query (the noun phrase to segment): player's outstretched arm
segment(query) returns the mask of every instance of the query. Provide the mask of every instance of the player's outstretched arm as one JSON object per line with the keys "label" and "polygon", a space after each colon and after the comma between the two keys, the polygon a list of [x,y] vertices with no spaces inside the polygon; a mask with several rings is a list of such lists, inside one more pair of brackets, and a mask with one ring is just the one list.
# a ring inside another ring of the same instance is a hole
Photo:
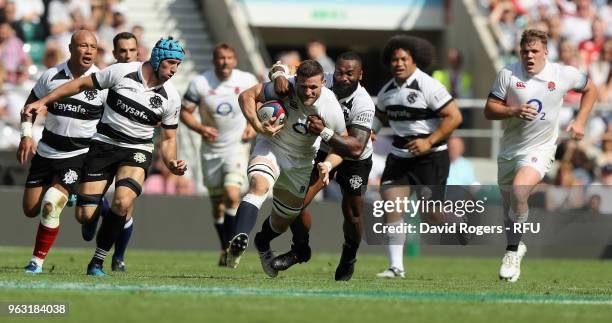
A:
{"label": "player's outstretched arm", "polygon": [[329,184],[329,175],[330,171],[342,163],[343,160],[341,156],[336,153],[332,150],[328,154],[323,162],[318,163],[317,166],[319,174],[319,177],[326,186]]}
{"label": "player's outstretched arm", "polygon": [[44,97],[25,106],[22,114],[27,117],[31,116],[33,112],[45,107],[49,102],[53,102],[66,97],[72,96],[85,90],[90,90],[95,88],[95,84],[91,75],[88,76],[84,76],[66,83],[56,89],[52,91]]}
{"label": "player's outstretched arm", "polygon": [[177,160],[177,141],[176,137],[177,131],[176,129],[168,129],[161,127],[161,137],[160,146],[162,159],[167,168],[174,174],[180,176],[184,175],[184,174],[187,169],[187,165],[186,161],[182,160]]}
{"label": "player's outstretched arm", "polygon": [[585,127],[587,121],[590,113],[597,98],[596,88],[589,78],[585,87],[581,98],[580,107],[577,115],[574,121],[573,121],[567,126],[566,131],[570,133],[572,139],[576,140],[580,140],[584,137]]}
{"label": "player's outstretched arm", "polygon": [[321,136],[321,133],[325,132],[326,127],[322,119],[315,115],[308,116],[308,129],[310,133],[319,136],[338,154],[343,157],[357,158],[361,155],[367,144],[367,142],[370,136],[370,129],[363,127],[357,127],[353,126],[349,128],[348,134],[342,135],[335,133],[329,129],[328,132],[334,134],[330,137]]}

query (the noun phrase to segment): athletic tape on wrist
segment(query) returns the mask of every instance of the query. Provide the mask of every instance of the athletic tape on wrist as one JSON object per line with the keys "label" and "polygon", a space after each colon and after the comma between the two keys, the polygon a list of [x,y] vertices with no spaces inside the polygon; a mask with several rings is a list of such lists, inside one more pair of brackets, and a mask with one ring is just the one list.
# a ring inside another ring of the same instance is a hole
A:
{"label": "athletic tape on wrist", "polygon": [[[277,67],[283,68],[281,69],[283,70],[279,72],[281,72],[287,77],[290,73],[288,66],[283,64],[279,61],[278,61],[270,68],[270,72],[271,72]],[[273,82],[275,78],[275,75],[273,75],[280,71],[277,71],[270,75],[270,78]]]}
{"label": "athletic tape on wrist", "polygon": [[271,80],[273,81],[280,76],[282,76],[288,79],[289,78],[287,74],[283,71],[277,71],[273,73],[272,74],[270,77]]}
{"label": "athletic tape on wrist", "polygon": [[333,130],[329,129],[330,128],[325,127],[321,132],[319,136],[321,137],[323,141],[327,142],[332,138],[334,134]]}
{"label": "athletic tape on wrist", "polygon": [[22,122],[20,127],[21,131],[21,137],[32,137],[32,128],[33,124],[30,122]]}

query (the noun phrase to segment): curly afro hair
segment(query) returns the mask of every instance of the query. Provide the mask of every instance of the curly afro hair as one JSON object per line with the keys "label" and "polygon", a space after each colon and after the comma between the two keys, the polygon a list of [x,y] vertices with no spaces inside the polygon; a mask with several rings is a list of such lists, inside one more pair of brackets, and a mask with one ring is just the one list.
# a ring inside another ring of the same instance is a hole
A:
{"label": "curly afro hair", "polygon": [[395,35],[389,39],[384,48],[382,54],[382,64],[389,69],[391,57],[394,51],[398,49],[402,49],[409,53],[419,69],[424,70],[428,69],[432,65],[435,53],[433,45],[425,39],[413,36],[403,35]]}

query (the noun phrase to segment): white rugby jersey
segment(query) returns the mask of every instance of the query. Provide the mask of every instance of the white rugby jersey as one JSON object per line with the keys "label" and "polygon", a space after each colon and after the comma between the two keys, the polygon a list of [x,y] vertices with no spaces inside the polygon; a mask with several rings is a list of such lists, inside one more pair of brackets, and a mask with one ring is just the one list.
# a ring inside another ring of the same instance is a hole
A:
{"label": "white rugby jersey", "polygon": [[293,93],[285,99],[279,98],[274,91],[274,86],[272,82],[264,84],[264,96],[265,100],[278,100],[282,101],[286,112],[286,117],[283,128],[274,136],[268,139],[278,148],[293,158],[308,159],[313,160],[320,145],[320,137],[308,133],[307,118],[310,115],[316,115],[322,118],[326,126],[338,134],[343,134],[346,130],[342,109],[333,92],[327,88],[323,87],[320,96],[312,106],[305,106],[300,100],[297,95],[295,83],[295,77],[288,79],[293,85]]}
{"label": "white rugby jersey", "polygon": [[[42,136],[37,148],[37,154],[45,158],[60,159],[77,156],[88,152],[91,138],[95,134],[97,125],[103,111],[103,99],[106,91],[94,90],[87,90],[73,96],[53,102],[47,104],[48,111]],[[31,93],[39,100],[58,87],[74,79],[69,69],[66,61],[45,71],[36,83]],[[99,71],[96,66],[92,65],[83,76]]]}
{"label": "white rugby jersey", "polygon": [[[415,156],[407,149],[403,148],[406,143],[413,139],[427,137],[439,127],[442,118],[438,114],[440,110],[448,105],[453,99],[444,86],[437,80],[431,77],[417,68],[403,84],[399,85],[392,79],[384,85],[378,94],[377,110],[387,115],[390,126],[394,133],[393,145],[391,153],[399,157],[408,158]],[[446,140],[435,145],[431,148],[432,152],[441,151],[447,149]]]}
{"label": "white rugby jersey", "polygon": [[[359,83],[357,89],[347,97],[338,100],[342,108],[346,127],[355,127],[363,129],[370,132],[372,127],[372,123],[375,111],[375,104],[369,94]],[[369,138],[362,153],[357,159],[346,157],[347,160],[363,160],[369,158],[371,155],[373,150],[371,138]],[[325,73],[326,87],[331,89],[334,81],[332,73]],[[327,152],[329,151],[329,147],[326,143],[321,142],[320,150]]]}
{"label": "white rugby jersey", "polygon": [[155,127],[160,126],[167,129],[176,129],[178,125],[178,116],[180,108],[180,96],[172,84],[168,81],[161,85],[153,87],[147,87],[142,74],[142,67],[144,63],[138,62],[130,63],[117,63],[97,72],[92,74],[95,86],[99,89],[108,89],[107,97],[104,103],[104,113],[93,139],[110,144],[152,152],[154,147],[152,141]]}
{"label": "white rugby jersey", "polygon": [[259,83],[253,74],[236,69],[234,69],[228,79],[224,81],[220,81],[213,70],[209,70],[197,76],[190,82],[187,90],[183,98],[183,104],[188,107],[193,105],[200,107],[199,112],[203,124],[208,120],[218,131],[218,138],[211,144],[203,140],[202,143],[202,152],[223,153],[241,144],[241,140],[242,134],[246,126],[246,120],[241,111],[238,101],[238,95],[245,90]]}
{"label": "white rugby jersey", "polygon": [[489,95],[503,101],[509,106],[524,104],[530,104],[536,107],[538,111],[538,115],[535,120],[529,121],[518,118],[509,118],[502,120],[504,132],[501,142],[500,158],[509,160],[517,156],[528,154],[535,149],[555,147],[558,136],[559,112],[561,108],[565,94],[570,90],[583,90],[587,83],[587,77],[574,67],[548,62],[541,72],[531,77],[525,71],[520,62],[505,67],[499,72]]}

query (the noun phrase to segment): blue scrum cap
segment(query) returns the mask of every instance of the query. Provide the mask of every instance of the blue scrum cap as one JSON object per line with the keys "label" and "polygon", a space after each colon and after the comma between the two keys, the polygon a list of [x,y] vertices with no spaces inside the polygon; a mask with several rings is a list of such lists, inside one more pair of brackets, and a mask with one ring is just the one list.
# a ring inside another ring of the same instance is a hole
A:
{"label": "blue scrum cap", "polygon": [[160,64],[164,60],[168,59],[172,59],[183,60],[185,56],[185,52],[178,40],[175,40],[171,37],[160,39],[155,45],[151,52],[151,56],[149,61],[155,72],[158,72]]}

